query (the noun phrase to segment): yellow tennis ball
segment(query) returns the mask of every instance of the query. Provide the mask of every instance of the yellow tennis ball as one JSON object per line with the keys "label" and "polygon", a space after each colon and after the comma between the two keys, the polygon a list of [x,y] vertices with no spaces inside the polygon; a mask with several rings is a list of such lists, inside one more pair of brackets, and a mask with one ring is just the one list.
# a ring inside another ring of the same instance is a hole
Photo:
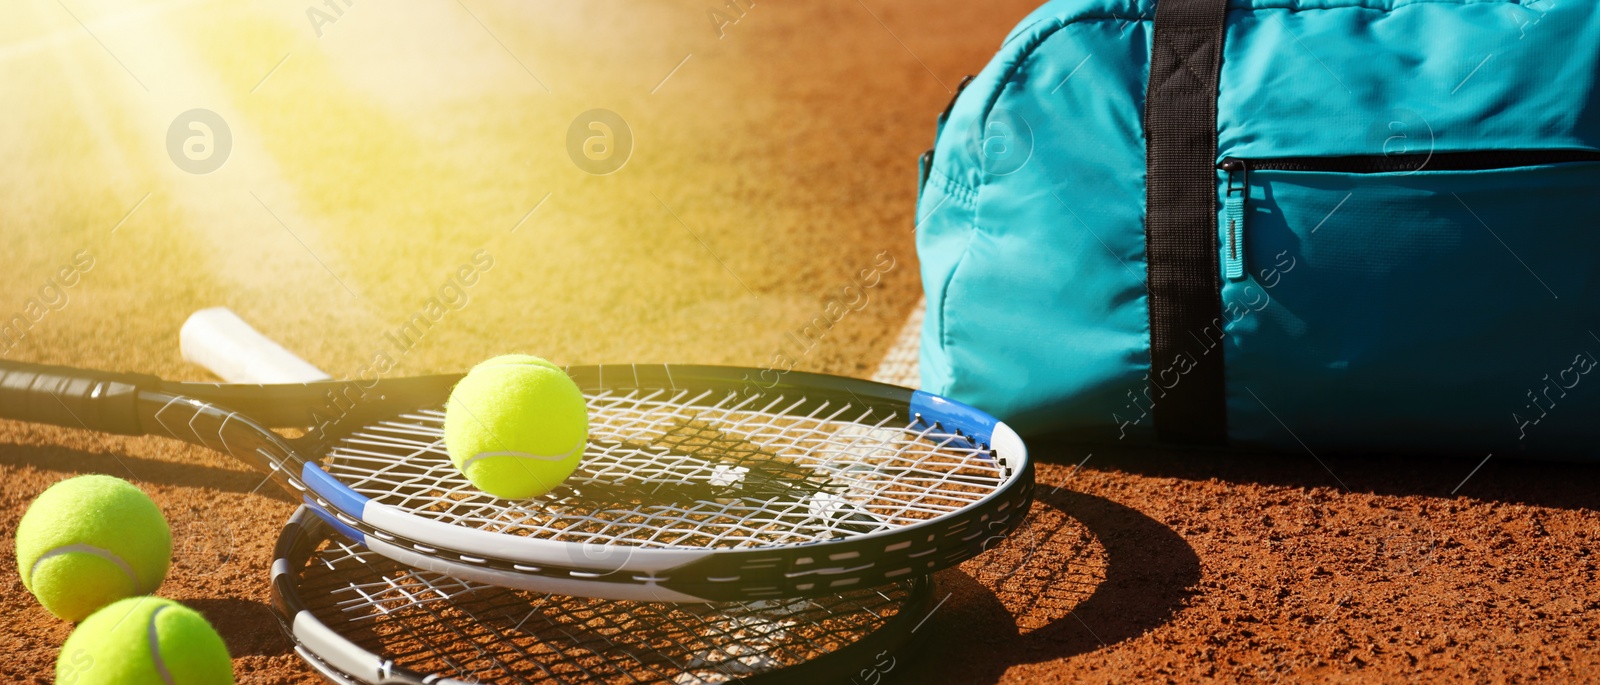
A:
{"label": "yellow tennis ball", "polygon": [[202,615],[176,602],[151,596],[125,598],[104,607],[79,624],[63,645],[57,661],[57,684],[62,685],[226,685],[234,682],[231,658],[222,639]]}
{"label": "yellow tennis ball", "polygon": [[578,466],[586,444],[588,421],[586,402],[577,385],[560,368],[541,358],[525,355],[503,355],[477,364],[451,391],[444,424],[446,446],[452,461],[476,487],[494,496],[511,499],[535,497],[559,486]]}
{"label": "yellow tennis ball", "polygon": [[169,527],[158,506],[136,486],[113,476],[95,474],[76,477],[56,483],[37,497],[19,522],[16,533],[17,564],[24,585],[52,615],[77,622],[118,599],[153,593],[164,580],[173,553]]}

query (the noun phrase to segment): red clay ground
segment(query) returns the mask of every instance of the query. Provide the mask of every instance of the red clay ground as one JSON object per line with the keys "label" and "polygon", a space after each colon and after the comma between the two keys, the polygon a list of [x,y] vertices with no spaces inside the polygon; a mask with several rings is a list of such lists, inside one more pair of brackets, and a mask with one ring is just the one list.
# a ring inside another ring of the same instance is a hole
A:
{"label": "red clay ground", "polygon": [[[320,39],[308,36],[303,7],[162,2],[133,23],[113,21],[117,6],[70,2],[104,48],[52,2],[26,2],[0,35],[0,79],[26,104],[0,113],[3,149],[0,312],[21,307],[78,247],[93,246],[98,262],[63,306],[2,356],[203,379],[204,372],[177,359],[176,329],[194,308],[225,303],[337,376],[357,373],[376,344],[478,246],[489,245],[498,263],[471,301],[399,363],[405,374],[460,369],[489,354],[520,348],[567,363],[658,360],[759,365],[881,250],[898,260],[867,309],[853,313],[799,363],[805,369],[867,376],[919,295],[910,233],[916,160],[958,78],[981,67],[1030,2],[759,2],[717,39],[699,1],[615,4],[467,3],[483,26],[453,4],[397,9],[357,3]],[[1035,515],[1020,535],[976,561],[938,576],[940,604],[890,675],[902,682],[1576,682],[1600,680],[1600,467],[1492,460],[1462,485],[1477,460],[1321,456],[1233,456],[1033,444],[1042,463]],[[241,683],[315,683],[278,633],[266,604],[271,541],[294,505],[225,458],[155,438],[106,438],[72,430],[0,422],[0,681],[47,682],[66,626],[29,598],[15,572],[12,532],[28,501],[55,480],[98,471],[135,479],[165,510],[177,536],[175,565],[161,593],[204,611],[226,637]],[[213,177],[173,173],[159,142],[172,115],[200,102],[224,111],[241,135],[236,159]],[[570,167],[561,138],[575,113],[603,105],[626,113],[640,134],[636,157],[615,176],[589,177]],[[548,190],[551,202],[515,234],[506,232]],[[148,191],[151,197],[114,235],[107,232]],[[157,48],[184,44],[189,60]]]}

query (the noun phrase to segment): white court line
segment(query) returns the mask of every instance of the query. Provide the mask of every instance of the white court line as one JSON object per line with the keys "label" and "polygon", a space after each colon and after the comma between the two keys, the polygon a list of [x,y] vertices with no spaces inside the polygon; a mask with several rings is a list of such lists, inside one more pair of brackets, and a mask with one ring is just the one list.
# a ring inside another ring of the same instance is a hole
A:
{"label": "white court line", "polygon": [[880,363],[872,377],[874,381],[913,388],[920,387],[920,377],[919,356],[921,332],[925,314],[925,298],[922,298],[912,310],[893,344]]}

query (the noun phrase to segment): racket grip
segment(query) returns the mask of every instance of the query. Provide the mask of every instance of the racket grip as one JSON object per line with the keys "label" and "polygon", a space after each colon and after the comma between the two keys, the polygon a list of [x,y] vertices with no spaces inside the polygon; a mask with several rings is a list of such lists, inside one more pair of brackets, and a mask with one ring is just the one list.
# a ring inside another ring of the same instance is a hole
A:
{"label": "racket grip", "polygon": [[0,361],[0,418],[11,419],[128,435],[143,435],[138,415],[137,402],[140,384],[154,386],[160,380],[153,376],[106,372],[6,361]]}

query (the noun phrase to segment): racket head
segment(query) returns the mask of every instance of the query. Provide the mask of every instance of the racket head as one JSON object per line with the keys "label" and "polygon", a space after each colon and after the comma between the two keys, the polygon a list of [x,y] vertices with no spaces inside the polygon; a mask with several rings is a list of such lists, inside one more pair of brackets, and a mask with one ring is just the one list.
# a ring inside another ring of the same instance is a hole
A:
{"label": "racket head", "polygon": [[887,671],[931,609],[931,580],[925,577],[825,597],[722,604],[664,604],[551,595],[478,584],[400,565],[345,538],[307,507],[300,508],[281,531],[272,568],[273,610],[297,651],[317,672],[337,683],[438,683],[479,682],[544,683],[804,683],[841,681],[875,669]]}
{"label": "racket head", "polygon": [[595,597],[680,602],[815,596],[930,573],[978,554],[1017,527],[1031,502],[1032,468],[1022,441],[1006,425],[968,406],[905,388],[829,376],[793,373],[769,388],[751,381],[750,369],[630,365],[568,368],[590,403],[590,444],[577,473],[547,495],[520,502],[495,498],[474,488],[450,462],[443,441],[444,383],[419,391],[391,385],[383,399],[354,407],[339,425],[308,437],[319,459],[302,470],[313,504],[375,551],[404,563],[496,585]]}

